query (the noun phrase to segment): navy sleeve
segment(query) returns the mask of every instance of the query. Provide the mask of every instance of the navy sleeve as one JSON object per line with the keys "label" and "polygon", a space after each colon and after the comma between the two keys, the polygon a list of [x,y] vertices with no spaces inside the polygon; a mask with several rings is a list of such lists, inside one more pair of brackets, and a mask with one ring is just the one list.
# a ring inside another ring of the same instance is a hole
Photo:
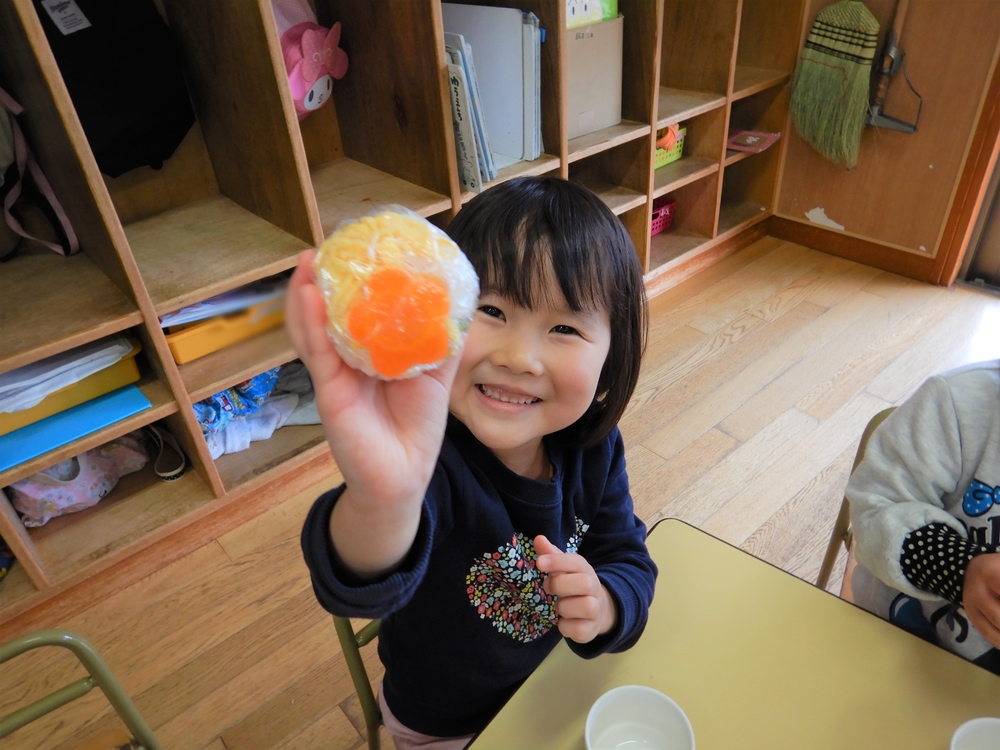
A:
{"label": "navy sleeve", "polygon": [[594,568],[603,585],[609,590],[617,606],[618,622],[612,630],[588,643],[580,644],[567,639],[569,647],[580,656],[591,659],[603,653],[625,651],[637,642],[645,627],[654,592],[657,569],[645,546],[646,527],[634,514],[625,464],[624,445],[617,429],[612,438],[611,461],[600,507],[584,538],[579,551]]}
{"label": "navy sleeve", "polygon": [[322,607],[332,614],[343,617],[381,618],[400,609],[410,601],[425,575],[441,517],[440,506],[450,496],[447,480],[439,463],[424,501],[417,535],[413,545],[400,567],[380,579],[364,580],[359,578],[343,567],[334,551],[329,525],[333,508],[345,489],[343,485],[322,495],[314,504],[306,518],[301,537],[301,544],[315,594]]}

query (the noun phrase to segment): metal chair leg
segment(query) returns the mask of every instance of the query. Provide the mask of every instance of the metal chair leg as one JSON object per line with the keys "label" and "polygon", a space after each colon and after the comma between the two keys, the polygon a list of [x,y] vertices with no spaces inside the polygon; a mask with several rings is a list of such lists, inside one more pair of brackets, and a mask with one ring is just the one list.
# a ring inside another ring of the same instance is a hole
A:
{"label": "metal chair leg", "polygon": [[848,500],[845,498],[842,503],[824,558],[817,580],[816,585],[825,590],[842,547],[846,542],[850,527],[850,512]]}
{"label": "metal chair leg", "polygon": [[361,657],[360,648],[372,640],[378,633],[379,621],[372,621],[356,634],[349,619],[333,616],[334,621],[345,658],[364,716],[368,738],[368,746],[370,750],[380,750],[379,728],[382,723],[381,709],[373,690]]}
{"label": "metal chair leg", "polygon": [[7,716],[0,719],[0,738],[5,737],[34,720],[82,696],[96,686],[101,690],[126,725],[133,738],[139,742],[143,750],[162,750],[162,746],[106,663],[90,643],[80,636],[65,630],[44,630],[23,636],[0,646],[0,664],[27,651],[44,646],[58,646],[66,648],[72,652],[87,670],[88,676],[62,688]]}

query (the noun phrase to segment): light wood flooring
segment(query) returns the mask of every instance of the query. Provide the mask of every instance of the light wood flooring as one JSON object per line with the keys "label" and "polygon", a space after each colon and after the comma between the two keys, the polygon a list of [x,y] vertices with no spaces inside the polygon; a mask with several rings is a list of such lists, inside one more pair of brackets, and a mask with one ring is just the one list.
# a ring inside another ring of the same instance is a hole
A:
{"label": "light wood flooring", "polygon": [[[649,349],[638,391],[622,423],[637,514],[648,522],[672,515],[686,520],[809,581],[815,579],[863,426],[873,414],[906,398],[930,374],[968,362],[1000,357],[1000,299],[977,291],[933,287],[767,237],[652,301]],[[263,515],[65,621],[50,624],[79,632],[98,646],[168,750],[346,750],[362,745],[360,716],[330,618],[316,605],[298,546],[299,526],[319,487],[285,500]],[[93,693],[0,742],[2,750],[74,750],[117,723],[104,697]],[[82,674],[63,654],[35,653],[3,666],[0,681],[0,715]],[[371,672],[378,676],[377,657],[367,654]],[[830,589],[840,588],[839,570]]]}

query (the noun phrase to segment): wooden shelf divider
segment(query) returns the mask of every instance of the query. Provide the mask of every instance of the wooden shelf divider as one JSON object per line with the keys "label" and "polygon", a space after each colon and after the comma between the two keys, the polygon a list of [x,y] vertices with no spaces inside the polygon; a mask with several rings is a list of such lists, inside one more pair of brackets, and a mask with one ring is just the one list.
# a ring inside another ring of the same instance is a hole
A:
{"label": "wooden shelf divider", "polygon": [[[520,161],[508,167],[498,170],[497,178],[483,184],[483,192],[493,186],[518,177],[540,175],[559,170],[561,162],[558,156],[542,153],[537,160],[529,161]],[[461,194],[462,205],[472,199],[477,193],[466,191]]]}
{"label": "wooden shelf divider", "polygon": [[647,196],[643,193],[624,187],[618,186],[595,180],[585,179],[581,182],[593,192],[617,215],[634,208],[644,205],[647,201]]}
{"label": "wooden shelf divider", "polygon": [[688,91],[660,86],[659,91],[657,125],[657,130],[707,112],[724,107],[726,103],[726,97],[715,93]]}
{"label": "wooden shelf divider", "polygon": [[299,253],[309,245],[249,212],[224,196],[217,195],[152,216],[125,226],[126,236],[158,315],[173,311],[207,298],[294,267]]}
{"label": "wooden shelf divider", "polygon": [[787,72],[753,67],[745,65],[737,65],[734,80],[732,102],[783,84],[790,79],[791,74]]}
{"label": "wooden shelf divider", "polygon": [[651,130],[651,125],[625,120],[618,124],[568,141],[568,161],[573,162],[599,153],[649,134]]}
{"label": "wooden shelf divider", "polygon": [[301,464],[329,450],[322,425],[293,425],[280,428],[267,440],[251,443],[248,450],[233,454],[227,454],[216,459],[216,464],[227,490],[232,491],[250,482],[262,483],[270,472],[283,466],[286,471],[294,464]]}
{"label": "wooden shelf divider", "polygon": [[192,402],[197,402],[265,371],[293,360],[296,356],[285,328],[281,326],[178,367]]}
{"label": "wooden shelf divider", "polygon": [[747,201],[736,203],[723,202],[720,207],[718,235],[728,235],[735,230],[740,230],[761,220],[769,215],[767,207],[751,201]]}
{"label": "wooden shelf divider", "polygon": [[654,170],[654,188],[652,197],[657,198],[692,182],[714,174],[719,171],[719,165],[717,161],[704,157],[688,156]]}
{"label": "wooden shelf divider", "polygon": [[83,254],[64,258],[47,249],[40,249],[17,255],[0,267],[0,373],[10,371],[44,358],[113,334],[142,323],[142,316],[135,304]]}
{"label": "wooden shelf divider", "polygon": [[324,236],[329,235],[342,220],[357,218],[382,205],[393,204],[401,205],[425,217],[450,209],[452,204],[449,197],[408,182],[357,161],[344,157],[323,164],[311,170],[313,186],[315,191]]}

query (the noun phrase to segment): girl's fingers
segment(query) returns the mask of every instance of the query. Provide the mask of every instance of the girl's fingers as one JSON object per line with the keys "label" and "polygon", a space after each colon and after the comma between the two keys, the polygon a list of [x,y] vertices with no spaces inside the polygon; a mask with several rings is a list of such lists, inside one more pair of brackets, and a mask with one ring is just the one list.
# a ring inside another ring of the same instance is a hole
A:
{"label": "girl's fingers", "polygon": [[971,617],[972,613],[970,611],[970,619],[973,619],[973,623],[983,636],[995,647],[1000,648],[1000,630],[993,623],[988,615],[979,607],[974,608],[975,618]]}
{"label": "girl's fingers", "polygon": [[586,643],[594,639],[597,634],[596,624],[591,620],[567,618],[561,618],[558,623],[558,628],[561,635],[578,643]]}
{"label": "girl's fingers", "polygon": [[596,576],[575,572],[564,572],[558,575],[549,574],[543,586],[547,592],[560,598],[569,597],[592,596],[596,593],[595,588],[597,581]]}
{"label": "girl's fingers", "polygon": [[571,596],[567,598],[560,596],[556,606],[556,610],[561,618],[595,621],[600,614],[600,601],[594,596]]}

